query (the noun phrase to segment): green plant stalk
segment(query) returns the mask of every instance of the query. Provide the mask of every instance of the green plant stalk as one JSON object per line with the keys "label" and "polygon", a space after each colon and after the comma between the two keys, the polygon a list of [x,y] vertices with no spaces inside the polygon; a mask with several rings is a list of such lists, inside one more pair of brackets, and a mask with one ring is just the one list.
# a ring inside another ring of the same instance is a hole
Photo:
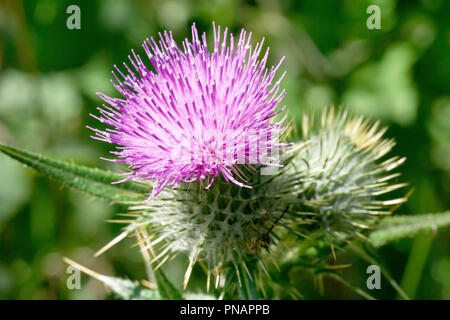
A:
{"label": "green plant stalk", "polygon": [[[417,236],[414,240],[412,247],[411,253],[409,256],[401,282],[401,287],[410,298],[413,299],[415,298],[420,282],[427,258],[433,239],[433,234],[430,232],[423,232]],[[400,298],[399,296],[396,298]]]}

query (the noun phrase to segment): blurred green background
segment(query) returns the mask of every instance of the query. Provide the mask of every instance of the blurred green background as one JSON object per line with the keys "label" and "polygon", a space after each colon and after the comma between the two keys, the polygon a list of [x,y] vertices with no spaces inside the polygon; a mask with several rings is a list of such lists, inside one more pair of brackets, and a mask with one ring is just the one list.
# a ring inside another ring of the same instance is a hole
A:
{"label": "blurred green background", "polygon": [[[270,62],[275,65],[282,56],[286,56],[283,68],[289,72],[282,83],[289,93],[284,101],[299,126],[300,113],[332,104],[340,105],[390,126],[387,135],[399,141],[393,153],[409,158],[401,169],[403,181],[408,181],[415,190],[408,203],[399,209],[398,214],[414,214],[442,211],[449,208],[450,182],[450,2],[443,0],[396,1],[392,0],[349,1],[239,0],[79,1],[44,0],[35,1],[1,0],[0,8],[0,142],[25,148],[44,154],[104,168],[112,166],[98,158],[108,153],[107,144],[90,139],[86,125],[99,126],[89,115],[101,102],[95,95],[98,91],[116,95],[109,81],[113,64],[121,65],[133,48],[143,56],[142,43],[144,39],[166,29],[172,30],[177,42],[190,35],[190,25],[195,21],[199,30],[211,32],[211,21],[228,26],[236,34],[243,26],[254,33],[254,42],[264,36],[271,49]],[[67,256],[101,273],[136,279],[145,279],[144,266],[133,239],[127,239],[97,259],[92,255],[117,234],[121,226],[103,222],[124,209],[64,188],[0,154],[0,299],[101,299],[108,296],[107,290],[97,281],[83,275],[81,290],[68,290],[66,267],[60,257]],[[413,299],[450,299],[450,273],[449,228],[430,234],[424,234],[382,248],[380,252],[392,274]],[[346,255],[339,262],[353,264],[349,272],[353,283],[365,288],[367,263]],[[354,294],[335,282],[326,280],[324,295],[313,294],[314,298],[357,298]],[[366,26],[367,8],[372,3],[381,8],[381,30],[369,30]],[[75,3],[81,8],[81,30],[68,30],[66,7]],[[170,277],[180,284],[185,266],[183,260],[176,260],[164,266]],[[395,299],[397,293],[383,280],[381,290],[373,294],[380,298]],[[302,272],[287,275],[294,286],[312,287]]]}

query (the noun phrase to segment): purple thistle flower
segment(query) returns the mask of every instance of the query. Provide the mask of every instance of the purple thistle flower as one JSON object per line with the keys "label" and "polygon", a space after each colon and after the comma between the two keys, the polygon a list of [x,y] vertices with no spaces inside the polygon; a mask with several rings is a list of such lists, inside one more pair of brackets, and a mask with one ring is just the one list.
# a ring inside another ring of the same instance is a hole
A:
{"label": "purple thistle flower", "polygon": [[283,120],[273,124],[272,119],[285,108],[275,110],[285,94],[284,90],[280,92],[280,82],[284,75],[272,86],[275,74],[283,59],[276,67],[266,68],[269,48],[259,61],[264,39],[253,48],[250,43],[251,35],[242,30],[236,47],[232,34],[225,29],[222,40],[220,28],[213,23],[214,35],[213,51],[209,53],[205,32],[200,39],[194,23],[192,27],[192,42],[185,38],[182,50],[176,45],[171,32],[160,33],[158,43],[152,38],[145,40],[143,47],[156,72],[148,69],[134,50],[129,58],[135,72],[126,63],[127,76],[115,66],[113,85],[124,98],[113,98],[98,92],[99,97],[108,104],[98,109],[101,115],[92,117],[112,127],[103,131],[91,128],[96,133],[93,138],[118,145],[112,153],[119,158],[106,160],[126,163],[132,170],[122,182],[129,180],[156,180],[150,199],[167,186],[176,186],[180,183],[208,179],[207,189],[219,173],[226,179],[242,187],[248,187],[236,178],[239,172],[236,165],[240,163],[250,163],[277,166],[277,160],[270,156],[271,152],[279,150],[285,145],[277,141],[277,137],[284,129]]}

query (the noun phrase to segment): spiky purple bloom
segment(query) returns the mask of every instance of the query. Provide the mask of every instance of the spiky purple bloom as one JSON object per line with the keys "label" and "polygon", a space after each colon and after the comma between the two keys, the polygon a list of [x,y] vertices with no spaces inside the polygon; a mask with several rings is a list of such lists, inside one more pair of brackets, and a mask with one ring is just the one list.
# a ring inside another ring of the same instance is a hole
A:
{"label": "spiky purple bloom", "polygon": [[110,161],[125,162],[133,169],[123,181],[156,179],[151,197],[156,196],[165,186],[175,186],[180,183],[208,179],[208,188],[220,172],[226,180],[243,187],[247,186],[236,178],[238,163],[251,163],[265,165],[277,165],[270,153],[283,147],[276,138],[284,129],[283,120],[273,124],[272,118],[284,109],[276,110],[285,93],[280,87],[281,78],[271,85],[281,61],[276,67],[266,68],[269,48],[259,61],[264,39],[253,48],[250,43],[251,34],[242,29],[236,46],[233,37],[225,28],[222,40],[220,26],[216,29],[213,22],[214,36],[213,52],[209,52],[205,32],[200,39],[194,23],[192,27],[192,42],[185,38],[182,51],[175,42],[171,32],[160,33],[158,43],[152,38],[145,40],[143,47],[156,72],[148,69],[139,56],[133,51],[129,59],[136,73],[124,63],[126,75],[115,65],[118,75],[114,72],[113,84],[124,99],[114,98],[98,93],[99,97],[108,104],[98,109],[102,116],[92,116],[111,127],[103,131],[91,128],[96,133],[93,138],[118,145],[117,151],[110,152],[119,157]]}

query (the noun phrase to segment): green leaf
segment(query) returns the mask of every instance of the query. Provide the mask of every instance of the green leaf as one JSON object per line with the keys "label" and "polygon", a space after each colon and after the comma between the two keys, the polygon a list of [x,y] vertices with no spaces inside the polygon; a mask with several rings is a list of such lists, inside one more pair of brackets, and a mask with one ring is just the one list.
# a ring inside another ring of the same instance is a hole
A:
{"label": "green leaf", "polygon": [[441,213],[406,216],[398,216],[386,217],[369,236],[370,241],[375,247],[379,247],[393,241],[407,237],[411,237],[422,231],[430,231],[450,225],[450,211]]}
{"label": "green leaf", "polygon": [[159,292],[162,298],[163,299],[178,300],[182,300],[184,299],[182,295],[179,290],[175,288],[175,287],[168,279],[160,268],[156,270],[155,269],[154,274],[156,279]]}
{"label": "green leaf", "polygon": [[120,181],[124,177],[112,172],[96,168],[92,168],[64,161],[52,159],[47,157],[16,148],[0,144],[0,151],[14,159],[34,169],[39,172],[64,184],[91,195],[97,197],[113,202],[120,202],[141,201],[146,199],[151,190],[150,186],[134,182],[127,182],[116,184],[110,184],[113,182]]}

